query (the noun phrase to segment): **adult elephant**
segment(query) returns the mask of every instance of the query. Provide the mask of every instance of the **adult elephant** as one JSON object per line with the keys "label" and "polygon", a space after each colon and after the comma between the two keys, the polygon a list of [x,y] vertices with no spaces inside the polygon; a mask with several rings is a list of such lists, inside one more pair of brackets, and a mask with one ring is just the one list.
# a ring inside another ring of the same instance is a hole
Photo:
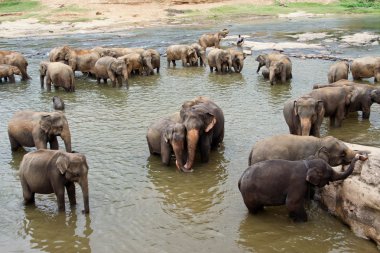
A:
{"label": "adult elephant", "polygon": [[64,142],[65,146],[67,152],[72,152],[71,143],[71,136],[69,126],[65,115],[61,112],[45,112],[23,111],[15,113],[8,123],[8,134],[12,151],[16,151],[18,148],[23,146],[28,147],[35,147],[38,149],[47,149],[47,143],[49,143],[51,149],[58,149],[59,147],[57,136],[60,136]]}
{"label": "adult elephant", "polygon": [[288,80],[292,78],[292,64],[289,58],[287,57],[281,57],[280,59],[276,60],[270,62],[269,69],[266,69],[262,71],[262,75],[265,77],[269,77],[270,83],[272,85],[277,82],[280,81],[281,83],[285,83]]}
{"label": "adult elephant", "polygon": [[[194,43],[190,45],[190,46],[195,49],[197,56],[199,60],[199,66],[205,66],[206,68],[206,63],[207,61],[206,56],[206,52],[198,43]],[[198,66],[198,62],[196,62],[195,66]]]}
{"label": "adult elephant", "polygon": [[132,53],[116,58],[124,61],[127,66],[128,77],[129,76],[131,76],[133,74],[143,75],[144,68],[144,64],[142,55],[139,53]]}
{"label": "adult elephant", "polygon": [[52,62],[42,61],[39,68],[41,88],[44,88],[45,81],[49,91],[51,87],[52,82],[55,88],[61,87],[65,89],[65,91],[71,92],[75,92],[75,86],[74,73],[70,66],[60,62]]}
{"label": "adult elephant", "polygon": [[328,81],[329,83],[333,83],[340,80],[344,79],[348,79],[349,69],[349,63],[346,61],[340,61],[330,66],[328,73]]}
{"label": "adult elephant", "polygon": [[143,67],[144,67],[146,74],[147,75],[153,75],[154,73],[154,69],[156,69],[157,73],[159,73],[160,65],[160,54],[157,50],[153,49],[147,49],[141,54],[142,58]]}
{"label": "adult elephant", "polygon": [[146,136],[150,154],[156,154],[161,156],[162,163],[169,166],[171,157],[174,152],[177,168],[181,170],[184,166],[184,163],[186,159],[185,145],[186,143],[186,128],[181,122],[179,113],[176,113],[170,116],[162,118],[151,124],[148,129]]}
{"label": "adult elephant", "polygon": [[354,59],[351,65],[351,72],[354,80],[359,80],[363,78],[369,78],[374,77],[374,82],[379,82],[380,80],[380,57],[367,56],[367,57],[360,58]]}
{"label": "adult elephant", "polygon": [[220,31],[215,33],[210,33],[201,35],[198,42],[205,51],[207,47],[211,47],[220,48],[220,43],[221,39],[226,37],[229,32],[229,30],[228,29],[224,29]]}
{"label": "adult elephant", "polygon": [[307,215],[304,208],[305,197],[308,193],[308,189],[313,185],[321,188],[330,182],[346,179],[353,171],[357,160],[365,160],[368,158],[356,154],[352,160],[348,169],[341,173],[336,171],[322,159],[315,158],[295,161],[281,160],[267,160],[256,163],[245,170],[239,180],[238,186],[243,198],[245,204],[251,213],[256,213],[264,208],[264,206],[276,206],[286,204],[289,213],[289,217],[296,221],[307,222]]}
{"label": "adult elephant", "polygon": [[172,62],[174,67],[176,65],[175,61],[177,60],[181,60],[182,62],[182,66],[184,67],[189,65],[190,66],[198,60],[197,54],[195,49],[188,45],[177,44],[179,45],[172,45],[168,47],[166,51],[167,55],[167,66],[170,67],[170,62]]}
{"label": "adult elephant", "polygon": [[113,86],[116,86],[116,79],[120,88],[123,84],[122,78],[125,82],[127,87],[128,87],[128,73],[127,66],[124,59],[116,59],[112,57],[108,56],[104,56],[99,59],[96,63],[94,67],[93,71],[96,77],[98,85],[100,83],[100,79],[103,79],[106,84],[108,77],[111,81]]}
{"label": "adult elephant", "polygon": [[21,161],[19,173],[23,192],[23,196],[25,204],[33,203],[35,199],[35,193],[44,194],[56,193],[59,211],[65,211],[65,199],[64,195],[66,187],[69,200],[71,205],[76,205],[75,187],[74,182],[78,182],[81,187],[83,195],[84,207],[83,213],[89,213],[88,168],[86,158],[83,154],[77,153],[69,153],[59,150],[46,150],[44,149],[26,154]]}
{"label": "adult elephant", "polygon": [[6,64],[0,64],[0,83],[3,78],[5,82],[9,80],[10,83],[15,83],[15,76],[13,75],[21,75],[21,72],[18,67]]}
{"label": "adult elephant", "polygon": [[242,70],[244,65],[244,61],[246,57],[246,54],[241,51],[240,51],[233,49],[228,49],[226,50],[230,53],[232,61],[232,67],[233,67],[235,72],[238,73],[240,73]]}
{"label": "adult elephant", "polygon": [[285,102],[283,110],[283,114],[286,122],[289,128],[290,134],[308,136],[310,135],[318,137],[320,136],[320,127],[322,123],[324,116],[325,112],[323,102],[322,100],[317,100],[312,97],[308,95],[305,95],[295,100],[291,99]]}
{"label": "adult elephant", "polygon": [[12,51],[0,51],[0,64],[6,64],[18,67],[21,72],[21,76],[23,81],[30,79],[32,78],[27,74],[27,69],[28,63],[24,56],[21,53]]}
{"label": "adult elephant", "polygon": [[346,86],[354,88],[350,101],[348,108],[348,112],[353,112],[362,111],[362,119],[368,119],[370,116],[370,110],[373,103],[377,103],[380,104],[380,88],[371,85],[363,84],[356,83],[348,80],[340,80],[340,81],[326,85],[321,85],[317,84],[312,87],[315,89],[330,87],[344,87]]}
{"label": "adult elephant", "polygon": [[215,48],[210,51],[207,56],[208,64],[209,64],[210,72],[213,72],[214,67],[218,73],[227,72],[231,72],[232,62],[232,58],[230,53],[226,50]]}
{"label": "adult elephant", "polygon": [[194,163],[196,150],[199,148],[202,162],[208,162],[209,158],[210,150],[216,148],[223,141],[224,135],[224,116],[221,108],[208,98],[202,97],[198,97],[193,100],[184,103],[180,112],[181,120],[186,128],[187,152],[188,155],[186,163],[181,170],[187,172],[191,171]]}
{"label": "adult elephant", "polygon": [[261,68],[261,67],[266,66],[266,67],[268,70],[272,61],[277,61],[281,59],[282,58],[286,58],[290,61],[289,57],[285,55],[278,52],[272,52],[274,53],[266,54],[261,54],[256,57],[256,60],[259,64],[257,70],[257,72],[258,74]]}
{"label": "adult elephant", "polygon": [[282,135],[278,135],[266,138],[257,142],[253,147],[250,153],[248,162],[249,166],[258,162],[266,160],[279,159],[294,161],[305,159],[312,155],[322,159],[332,166],[344,165],[349,164],[354,157],[358,152],[351,150],[341,141],[331,136],[320,138],[312,136],[302,136],[287,134]]}

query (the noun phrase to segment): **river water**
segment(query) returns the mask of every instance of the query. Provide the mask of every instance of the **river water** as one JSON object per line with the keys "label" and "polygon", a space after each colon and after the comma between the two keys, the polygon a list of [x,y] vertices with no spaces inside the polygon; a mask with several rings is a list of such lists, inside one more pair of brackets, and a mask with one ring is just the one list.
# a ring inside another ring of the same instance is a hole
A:
{"label": "river water", "polygon": [[[253,144],[264,137],[287,132],[287,127],[282,115],[282,107],[285,100],[310,92],[313,83],[326,82],[328,68],[332,62],[320,60],[293,58],[293,78],[289,84],[272,86],[256,72],[257,64],[254,60],[258,52],[247,58],[242,74],[220,75],[210,73],[208,68],[182,68],[179,63],[175,69],[166,69],[166,59],[162,57],[162,67],[159,75],[130,78],[130,88],[113,88],[85,78],[77,73],[76,93],[40,90],[38,64],[54,46],[68,44],[74,47],[91,48],[96,46],[153,47],[163,53],[168,45],[178,43],[193,43],[203,33],[228,27],[232,35],[243,34],[252,36],[246,40],[279,42],[296,41],[288,35],[310,32],[326,32],[339,40],[332,41],[313,41],[325,45],[320,51],[298,49],[284,52],[298,53],[331,53],[346,57],[380,54],[379,45],[353,46],[342,43],[339,37],[365,31],[380,35],[380,24],[376,16],[337,17],[288,20],[254,20],[243,24],[149,28],[102,34],[79,34],[63,36],[8,39],[0,39],[0,47],[4,50],[17,50],[25,54],[29,62],[29,72],[33,79],[28,82],[18,82],[14,84],[0,84],[0,214],[0,248],[2,252],[231,252],[378,252],[375,244],[355,236],[348,228],[312,201],[308,209],[309,221],[305,223],[292,223],[284,206],[270,208],[255,216],[248,213],[237,186],[238,179],[247,166],[248,155]],[[89,164],[90,212],[88,216],[81,214],[83,207],[81,191],[77,186],[77,208],[70,208],[66,198],[66,213],[58,213],[55,195],[36,195],[36,206],[24,206],[18,172],[19,164],[25,152],[11,153],[6,131],[9,118],[18,110],[52,111],[51,97],[60,95],[66,103],[66,114],[71,128],[73,149],[86,155]],[[148,125],[156,119],[179,110],[183,102],[200,95],[211,97],[223,110],[225,115],[225,138],[222,146],[212,154],[208,164],[195,163],[193,174],[177,173],[173,162],[170,167],[162,166],[159,157],[150,157],[145,137]],[[324,122],[321,135],[332,135],[349,142],[380,147],[380,108],[377,104],[373,105],[370,120],[362,120],[355,114],[350,115],[339,129],[331,129]],[[224,40],[223,47],[230,43]]]}

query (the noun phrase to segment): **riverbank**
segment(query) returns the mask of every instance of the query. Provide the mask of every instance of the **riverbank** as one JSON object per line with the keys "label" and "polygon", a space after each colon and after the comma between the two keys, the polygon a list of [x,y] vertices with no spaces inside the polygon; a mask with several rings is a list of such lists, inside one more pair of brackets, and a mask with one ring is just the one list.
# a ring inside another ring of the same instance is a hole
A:
{"label": "riverbank", "polygon": [[255,0],[219,1],[211,3],[197,3],[201,1],[156,1],[152,0],[138,1],[107,1],[93,0],[87,1],[61,0],[21,1],[7,0],[0,3],[0,27],[3,31],[1,36],[6,38],[32,36],[58,35],[78,33],[108,32],[122,30],[145,27],[175,25],[203,25],[214,24],[227,25],[232,22],[241,22],[266,18],[292,18],[321,16],[333,13],[345,14],[352,13],[380,13],[380,8],[371,8],[353,7],[349,5],[342,5],[341,1],[331,0],[283,0]]}

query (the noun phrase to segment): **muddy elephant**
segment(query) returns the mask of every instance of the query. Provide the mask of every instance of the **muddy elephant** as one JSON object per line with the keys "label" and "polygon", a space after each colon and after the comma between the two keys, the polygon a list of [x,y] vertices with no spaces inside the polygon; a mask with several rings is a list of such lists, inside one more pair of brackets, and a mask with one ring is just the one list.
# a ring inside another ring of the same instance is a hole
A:
{"label": "muddy elephant", "polygon": [[262,161],[254,164],[245,170],[239,180],[238,187],[242,195],[245,204],[249,211],[254,214],[264,209],[264,206],[271,206],[286,205],[290,218],[297,222],[299,221],[303,222],[307,221],[307,215],[304,206],[305,198],[311,197],[308,195],[312,186],[322,187],[331,182],[346,179],[353,171],[357,160],[366,160],[366,156],[361,156],[357,153],[352,160],[348,169],[343,172],[337,172],[323,160],[318,158],[312,157],[308,159],[293,161],[283,160],[279,159]]}
{"label": "muddy elephant", "polygon": [[353,94],[354,88],[349,86],[345,86],[343,87],[328,87],[321,89],[316,89],[310,92],[308,95],[317,100],[323,101],[323,105],[325,110],[324,117],[329,117],[330,121],[330,126],[341,127],[342,123],[348,112],[351,101]]}
{"label": "muddy elephant", "polygon": [[365,84],[361,84],[346,80],[340,80],[340,81],[326,85],[321,85],[317,84],[312,87],[316,89],[327,87],[341,87],[348,86],[354,88],[350,101],[348,108],[348,112],[353,112],[362,111],[362,119],[368,119],[370,116],[370,112],[372,104],[376,103],[380,104],[380,88],[370,85]]}
{"label": "muddy elephant", "polygon": [[1,82],[3,78],[5,82],[9,80],[10,83],[15,83],[15,76],[13,75],[21,75],[21,72],[18,67],[6,64],[0,64],[0,82]]}
{"label": "muddy elephant", "polygon": [[270,81],[271,86],[279,81],[282,83],[284,83],[288,80],[292,78],[292,64],[289,58],[287,57],[283,57],[279,59],[271,61],[268,69],[266,69],[262,70],[262,75],[267,78],[268,77]]}
{"label": "muddy elephant", "polygon": [[16,151],[20,147],[35,147],[38,149],[47,149],[47,143],[49,143],[51,149],[58,149],[59,147],[57,136],[60,136],[64,142],[65,146],[67,152],[72,152],[71,143],[71,136],[68,122],[65,116],[62,112],[45,112],[23,111],[15,113],[8,123],[8,134],[12,151]]}
{"label": "muddy elephant", "polygon": [[108,78],[112,81],[112,86],[115,87],[116,85],[116,80],[120,88],[123,84],[123,80],[125,81],[127,88],[128,86],[128,74],[127,65],[123,59],[116,59],[112,57],[108,56],[104,56],[99,59],[96,63],[93,70],[97,80],[97,83],[100,84],[100,80],[103,79],[105,84],[106,83]]}
{"label": "muddy elephant", "polygon": [[186,128],[181,122],[179,113],[176,113],[170,116],[162,118],[151,124],[148,129],[146,136],[150,154],[156,154],[161,156],[162,163],[168,166],[169,165],[172,154],[174,154],[176,159],[176,165],[178,169],[184,168],[184,163],[186,159],[185,145],[186,143]]}
{"label": "muddy elephant", "polygon": [[70,66],[60,62],[52,62],[42,61],[39,66],[40,78],[41,88],[44,88],[44,83],[46,83],[47,89],[50,90],[51,88],[52,83],[57,90],[60,87],[64,88],[68,92],[75,92],[75,84],[74,73]]}
{"label": "muddy elephant", "polygon": [[223,141],[224,135],[224,116],[221,108],[208,98],[202,97],[198,97],[193,100],[184,102],[180,111],[181,120],[186,129],[187,153],[188,154],[186,163],[181,170],[187,172],[191,171],[194,163],[196,151],[198,149],[200,150],[201,160],[203,162],[208,162],[209,160],[210,150],[217,148],[219,144]]}
{"label": "muddy elephant", "polygon": [[167,55],[167,66],[170,67],[170,62],[172,62],[174,67],[175,66],[176,66],[175,60],[180,60],[182,61],[182,65],[183,67],[187,66],[191,66],[193,62],[194,64],[198,59],[196,51],[193,47],[186,45],[178,44],[180,45],[172,45],[168,47],[166,51]]}
{"label": "muddy elephant", "polygon": [[211,47],[220,48],[220,43],[221,39],[226,37],[228,35],[229,31],[228,29],[224,29],[220,31],[215,33],[210,33],[201,35],[201,36],[198,41],[198,42],[205,51],[207,47]]}
{"label": "muddy elephant", "polygon": [[160,54],[157,50],[153,49],[147,49],[141,54],[142,58],[143,67],[144,67],[146,74],[147,75],[153,75],[154,73],[154,69],[156,69],[157,73],[159,73],[160,65]]}
{"label": "muddy elephant", "polygon": [[310,135],[318,137],[320,136],[320,127],[323,121],[325,111],[324,109],[323,100],[317,100],[307,94],[295,100],[291,99],[285,102],[283,110],[283,114],[286,122],[289,128],[290,134],[308,136]]}
{"label": "muddy elephant", "polygon": [[12,51],[0,51],[0,64],[6,64],[18,67],[21,72],[21,76],[23,81],[30,79],[32,78],[27,74],[27,69],[28,63],[24,56],[21,53]]}
{"label": "muddy elephant", "polygon": [[144,64],[142,55],[139,53],[132,53],[116,58],[124,61],[127,66],[128,77],[129,76],[133,75],[131,74],[143,75],[144,71]]}
{"label": "muddy elephant", "polygon": [[246,57],[246,54],[243,52],[238,50],[232,49],[227,49],[227,50],[231,55],[232,63],[232,67],[233,67],[235,72],[238,73],[240,73],[242,70],[244,65],[244,61]]}
{"label": "muddy elephant", "polygon": [[63,99],[58,96],[53,96],[52,100],[53,102],[53,106],[54,110],[59,110],[63,111],[65,108],[65,104],[63,100]]}
{"label": "muddy elephant", "polygon": [[359,80],[363,78],[369,78],[374,77],[374,82],[379,82],[380,80],[380,57],[367,56],[367,57],[360,58],[354,59],[352,63],[351,64],[351,72],[354,80]]}
{"label": "muddy elephant", "polygon": [[341,141],[331,136],[320,138],[312,136],[302,136],[287,134],[282,135],[278,135],[266,138],[257,142],[253,147],[250,153],[248,161],[249,166],[258,162],[266,160],[279,159],[294,161],[305,159],[312,155],[322,159],[332,166],[344,165],[349,164],[354,157],[358,152],[351,150]]}
{"label": "muddy elephant", "polygon": [[59,211],[65,211],[65,188],[66,188],[70,204],[71,205],[76,205],[75,182],[77,182],[81,187],[83,195],[84,205],[83,213],[89,213],[89,201],[88,178],[88,172],[89,168],[86,159],[85,155],[78,153],[70,153],[59,150],[49,150],[43,149],[25,154],[21,162],[19,171],[23,194],[25,204],[34,203],[35,199],[35,193],[42,194],[46,194],[55,193],[57,200]]}
{"label": "muddy elephant", "polygon": [[226,50],[216,48],[211,50],[210,51],[207,56],[208,63],[210,70],[210,72],[213,72],[214,67],[218,73],[229,72],[231,72],[232,62],[232,58],[230,53]]}
{"label": "muddy elephant", "polygon": [[349,63],[346,61],[340,61],[330,66],[328,73],[328,81],[329,83],[333,83],[340,80],[344,79],[348,79],[349,71]]}
{"label": "muddy elephant", "polygon": [[[206,52],[198,43],[194,43],[190,45],[190,46],[195,49],[197,56],[199,60],[199,66],[206,66],[207,61],[206,56]],[[198,60],[194,65],[194,66],[198,66]]]}
{"label": "muddy elephant", "polygon": [[272,52],[274,53],[266,54],[261,54],[256,57],[256,60],[259,64],[257,70],[257,72],[258,74],[261,68],[261,67],[266,66],[266,67],[268,70],[272,61],[277,61],[284,57],[289,59],[289,61],[290,61],[289,57],[285,55],[278,52]]}

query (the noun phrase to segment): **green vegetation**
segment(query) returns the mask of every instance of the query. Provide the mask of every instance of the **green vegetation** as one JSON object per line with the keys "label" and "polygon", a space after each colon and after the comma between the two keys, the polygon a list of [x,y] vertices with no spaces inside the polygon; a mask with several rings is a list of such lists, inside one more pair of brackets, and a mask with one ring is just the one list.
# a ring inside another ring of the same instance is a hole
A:
{"label": "green vegetation", "polygon": [[4,0],[0,2],[0,13],[18,12],[22,12],[34,10],[38,9],[42,5],[38,2],[40,1],[32,1],[14,0]]}

